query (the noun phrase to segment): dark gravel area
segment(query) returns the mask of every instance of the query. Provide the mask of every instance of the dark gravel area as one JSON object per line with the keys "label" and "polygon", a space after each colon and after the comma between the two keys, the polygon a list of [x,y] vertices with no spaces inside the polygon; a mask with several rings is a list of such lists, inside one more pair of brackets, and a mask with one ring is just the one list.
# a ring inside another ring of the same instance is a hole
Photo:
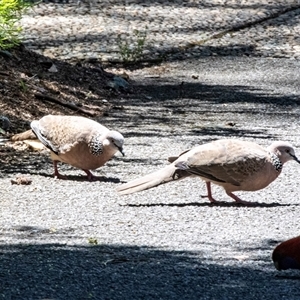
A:
{"label": "dark gravel area", "polygon": [[[167,163],[167,157],[178,154],[192,146],[218,138],[236,138],[255,141],[267,147],[273,140],[288,140],[295,146],[296,153],[300,156],[299,129],[299,72],[300,62],[287,59],[211,58],[168,63],[159,66],[133,70],[129,73],[134,94],[112,102],[114,108],[98,121],[123,133],[125,137],[125,157],[117,156],[95,174],[106,176],[106,181],[86,182],[82,171],[66,166],[61,167],[62,173],[70,176],[68,180],[56,180],[52,178],[52,163],[44,153],[24,152],[1,147],[0,155],[10,155],[10,164],[0,166],[1,211],[0,218],[0,299],[198,299],[300,299],[299,271],[276,271],[271,260],[272,249],[281,241],[299,235],[300,229],[299,183],[300,166],[293,162],[287,163],[280,177],[267,188],[262,191],[237,193],[242,199],[260,203],[252,207],[237,206],[219,187],[212,187],[216,198],[225,202],[214,206],[199,196],[206,191],[203,182],[194,178],[169,184],[136,194],[119,197],[114,190],[120,183],[135,178],[162,167]],[[20,173],[32,179],[32,185],[12,185],[10,180]]]}

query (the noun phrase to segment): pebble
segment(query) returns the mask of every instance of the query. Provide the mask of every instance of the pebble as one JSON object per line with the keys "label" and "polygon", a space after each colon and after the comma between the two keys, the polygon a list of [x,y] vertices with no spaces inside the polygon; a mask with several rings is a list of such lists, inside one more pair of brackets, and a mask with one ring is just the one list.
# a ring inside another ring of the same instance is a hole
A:
{"label": "pebble", "polygon": [[23,28],[23,42],[28,48],[52,57],[66,60],[87,59],[94,57],[104,61],[119,61],[123,58],[119,48],[120,42],[127,42],[129,50],[136,49],[136,43],[138,39],[137,30],[141,33],[146,33],[145,43],[142,47],[143,54],[142,59],[147,60],[157,59],[165,57],[172,59],[194,56],[198,57],[210,55],[241,55],[265,57],[281,57],[298,58],[300,55],[298,35],[300,24],[300,5],[298,0],[287,0],[283,1],[273,0],[226,1],[217,0],[200,2],[193,0],[163,1],[125,1],[126,4],[111,0],[101,1],[91,0],[82,1],[77,4],[77,0],[67,1],[59,1],[53,2],[42,2],[26,14],[20,22]]}

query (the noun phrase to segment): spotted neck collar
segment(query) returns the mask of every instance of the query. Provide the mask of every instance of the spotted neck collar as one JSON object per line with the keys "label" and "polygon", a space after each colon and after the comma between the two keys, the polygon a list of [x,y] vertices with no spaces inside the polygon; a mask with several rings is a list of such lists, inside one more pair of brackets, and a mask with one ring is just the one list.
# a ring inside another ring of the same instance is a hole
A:
{"label": "spotted neck collar", "polygon": [[283,164],[280,160],[278,156],[276,154],[272,153],[270,153],[271,162],[277,172],[280,172],[282,170]]}

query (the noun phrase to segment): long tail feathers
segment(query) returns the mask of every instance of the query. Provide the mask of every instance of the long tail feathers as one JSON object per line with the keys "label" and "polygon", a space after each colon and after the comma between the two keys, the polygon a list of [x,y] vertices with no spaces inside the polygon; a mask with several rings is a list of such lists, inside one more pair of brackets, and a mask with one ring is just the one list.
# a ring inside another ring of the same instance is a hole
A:
{"label": "long tail feathers", "polygon": [[26,131],[12,136],[11,139],[13,141],[21,141],[31,139],[37,139],[36,135],[35,135],[31,129]]}
{"label": "long tail feathers", "polygon": [[138,179],[133,180],[125,184],[124,184],[117,188],[117,192],[121,195],[124,195],[133,193],[148,189],[173,180],[178,178],[173,178],[173,176],[176,170],[176,167],[172,164],[169,165],[162,169],[152,173],[144,176]]}

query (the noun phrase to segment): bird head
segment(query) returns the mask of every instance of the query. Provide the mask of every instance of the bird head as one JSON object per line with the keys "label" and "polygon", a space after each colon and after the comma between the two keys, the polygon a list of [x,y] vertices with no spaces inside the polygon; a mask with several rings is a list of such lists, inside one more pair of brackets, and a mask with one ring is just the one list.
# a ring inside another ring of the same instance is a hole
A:
{"label": "bird head", "polygon": [[282,141],[275,141],[277,142],[273,142],[268,148],[268,150],[272,153],[276,154],[280,160],[283,164],[288,161],[290,160],[294,160],[299,163],[300,163],[300,161],[295,154],[295,152],[292,145],[290,143]]}
{"label": "bird head", "polygon": [[118,149],[118,152],[119,150],[124,157],[125,155],[125,154],[123,150],[124,138],[122,134],[116,131],[110,131],[107,136],[107,140],[109,141],[111,145]]}

